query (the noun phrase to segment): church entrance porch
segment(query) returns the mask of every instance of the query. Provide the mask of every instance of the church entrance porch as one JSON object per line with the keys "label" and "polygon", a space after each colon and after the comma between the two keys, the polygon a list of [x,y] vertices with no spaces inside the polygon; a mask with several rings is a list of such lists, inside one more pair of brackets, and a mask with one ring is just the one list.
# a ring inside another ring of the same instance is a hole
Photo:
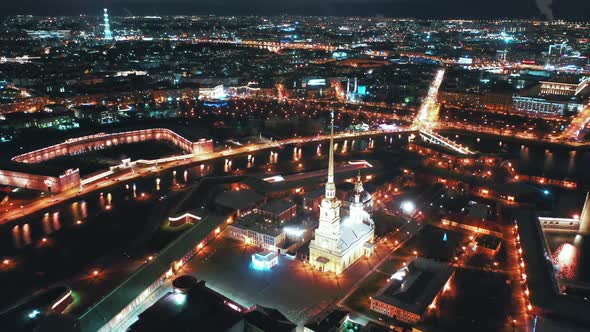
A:
{"label": "church entrance porch", "polygon": [[315,260],[314,266],[318,271],[323,272],[328,271],[327,265],[330,261],[331,260],[325,257],[321,256]]}

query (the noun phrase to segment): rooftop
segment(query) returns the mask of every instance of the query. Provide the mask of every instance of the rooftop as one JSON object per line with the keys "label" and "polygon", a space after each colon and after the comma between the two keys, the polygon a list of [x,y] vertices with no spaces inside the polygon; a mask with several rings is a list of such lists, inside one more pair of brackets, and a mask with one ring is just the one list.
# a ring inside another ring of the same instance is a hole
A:
{"label": "rooftop", "polygon": [[287,319],[279,310],[258,305],[256,305],[256,309],[248,312],[243,316],[249,325],[254,325],[263,331],[274,332],[291,332],[295,330],[297,326]]}
{"label": "rooftop", "polygon": [[279,235],[284,232],[280,228],[276,227],[275,223],[265,219],[262,215],[254,213],[250,213],[249,215],[243,216],[232,225],[239,228],[251,230],[256,232],[275,237]]}
{"label": "rooftop", "polygon": [[305,328],[314,332],[327,332],[334,331],[339,328],[344,320],[345,320],[349,313],[340,309],[336,309],[324,317],[320,319],[316,320],[305,325]]}
{"label": "rooftop", "polygon": [[185,294],[169,292],[148,309],[139,315],[138,321],[131,326],[128,331],[137,332],[163,331],[167,330],[176,331],[239,331],[248,330],[247,326],[242,328],[243,323],[253,326],[256,331],[269,332],[292,332],[297,326],[290,321],[278,310],[257,305],[250,308],[246,308],[209,288],[205,285],[205,281],[200,281]]}
{"label": "rooftop", "polygon": [[468,217],[475,218],[483,220],[487,220],[489,214],[490,208],[488,205],[476,202],[470,201],[466,208]]}
{"label": "rooftop", "polygon": [[[192,326],[205,331],[227,331],[235,327],[242,319],[240,311],[245,309],[225,297],[207,287],[204,281],[200,281],[197,285],[184,294],[169,292],[148,309],[139,315],[138,321],[129,328],[129,331],[137,332],[142,331],[162,331],[166,330],[175,331],[183,331],[188,329]],[[236,309],[228,304],[229,303],[233,304]]]}
{"label": "rooftop", "polygon": [[21,163],[8,160],[0,160],[0,170],[25,173],[43,176],[58,177],[66,172],[66,170],[51,166],[43,164],[31,163]]}
{"label": "rooftop", "polygon": [[270,261],[276,257],[278,256],[273,252],[268,250],[265,250],[259,253],[255,253],[254,256],[258,261]]}
{"label": "rooftop", "polygon": [[350,249],[356,247],[353,245],[363,240],[368,241],[367,234],[374,232],[375,225],[370,221],[356,222],[349,219],[351,218],[344,218],[341,223],[340,228],[341,235],[338,242],[338,252],[344,254]]}
{"label": "rooftop", "polygon": [[401,309],[421,316],[453,274],[455,270],[446,264],[419,257],[411,261],[408,266],[396,272],[385,286],[379,290],[374,299],[391,305]]}
{"label": "rooftop", "polygon": [[536,213],[532,210],[526,210],[522,209],[516,217],[517,230],[522,248],[522,255],[525,262],[526,262],[525,269],[527,276],[527,284],[530,290],[530,299],[532,306],[557,318],[577,323],[587,327],[590,326],[590,318],[587,313],[590,312],[590,303],[581,298],[560,293],[554,271],[553,265],[550,259],[550,254]]}
{"label": "rooftop", "polygon": [[501,239],[495,236],[491,235],[483,235],[476,238],[476,242],[477,246],[480,246],[486,248],[495,250],[499,247],[501,243]]}
{"label": "rooftop", "polygon": [[228,208],[235,209],[244,209],[248,208],[253,207],[265,198],[252,190],[246,189],[242,189],[238,191],[225,191],[217,195],[214,200],[215,204]]}
{"label": "rooftop", "polygon": [[261,206],[260,209],[264,211],[269,212],[276,215],[280,214],[293,207],[296,204],[292,201],[287,199],[279,199],[275,200],[272,200]]}

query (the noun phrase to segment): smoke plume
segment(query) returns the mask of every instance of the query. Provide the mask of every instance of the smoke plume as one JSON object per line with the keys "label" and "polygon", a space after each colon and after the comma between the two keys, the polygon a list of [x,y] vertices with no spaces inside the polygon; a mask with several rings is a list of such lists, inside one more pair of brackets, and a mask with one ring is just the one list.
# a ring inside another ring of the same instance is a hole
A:
{"label": "smoke plume", "polygon": [[543,15],[547,18],[546,19],[550,21],[553,20],[553,13],[552,6],[553,0],[536,0],[536,3],[538,8],[542,15]]}

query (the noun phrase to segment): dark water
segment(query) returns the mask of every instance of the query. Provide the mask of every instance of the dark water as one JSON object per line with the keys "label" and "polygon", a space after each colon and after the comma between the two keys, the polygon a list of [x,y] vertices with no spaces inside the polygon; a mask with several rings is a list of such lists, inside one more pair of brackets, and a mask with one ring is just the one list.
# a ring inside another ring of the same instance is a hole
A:
{"label": "dark water", "polygon": [[503,153],[513,164],[518,172],[523,174],[537,176],[544,176],[553,179],[564,179],[576,181],[584,188],[590,188],[590,173],[587,168],[590,166],[590,151],[575,151],[568,148],[563,148],[555,147],[547,148],[512,142],[506,142],[498,139],[486,138],[480,138],[478,142],[476,135],[445,135],[448,137],[463,144],[467,145],[473,149],[483,153]]}
{"label": "dark water", "polygon": [[580,214],[584,201],[586,192],[590,190],[590,151],[574,151],[568,148],[554,147],[546,148],[525,143],[507,142],[497,138],[481,137],[472,134],[468,135],[462,135],[448,134],[447,137],[472,149],[484,153],[499,154],[505,159],[510,161],[518,173],[531,176],[543,176],[550,179],[574,181],[578,186],[576,190],[572,190],[556,187],[544,186],[537,184],[527,184],[528,186],[541,192],[547,189],[551,193],[546,198],[548,202],[542,209],[538,209],[537,213],[542,216],[569,217]]}

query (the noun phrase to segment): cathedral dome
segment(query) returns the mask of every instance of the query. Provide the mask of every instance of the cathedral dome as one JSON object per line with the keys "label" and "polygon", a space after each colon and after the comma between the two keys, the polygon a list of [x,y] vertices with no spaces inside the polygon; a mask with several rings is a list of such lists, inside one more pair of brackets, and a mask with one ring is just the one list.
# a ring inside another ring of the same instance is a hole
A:
{"label": "cathedral dome", "polygon": [[358,198],[358,202],[363,204],[363,206],[367,206],[371,205],[372,201],[372,197],[370,193],[364,189],[361,177],[360,170],[354,184],[354,189],[346,195],[345,200],[346,202],[353,203],[357,202],[357,196]]}
{"label": "cathedral dome", "polygon": [[[364,206],[372,201],[372,197],[371,195],[368,191],[364,190],[359,193],[359,200]],[[351,191],[346,195],[345,200],[350,203],[354,203],[355,202],[355,198],[357,194],[355,191]]]}

